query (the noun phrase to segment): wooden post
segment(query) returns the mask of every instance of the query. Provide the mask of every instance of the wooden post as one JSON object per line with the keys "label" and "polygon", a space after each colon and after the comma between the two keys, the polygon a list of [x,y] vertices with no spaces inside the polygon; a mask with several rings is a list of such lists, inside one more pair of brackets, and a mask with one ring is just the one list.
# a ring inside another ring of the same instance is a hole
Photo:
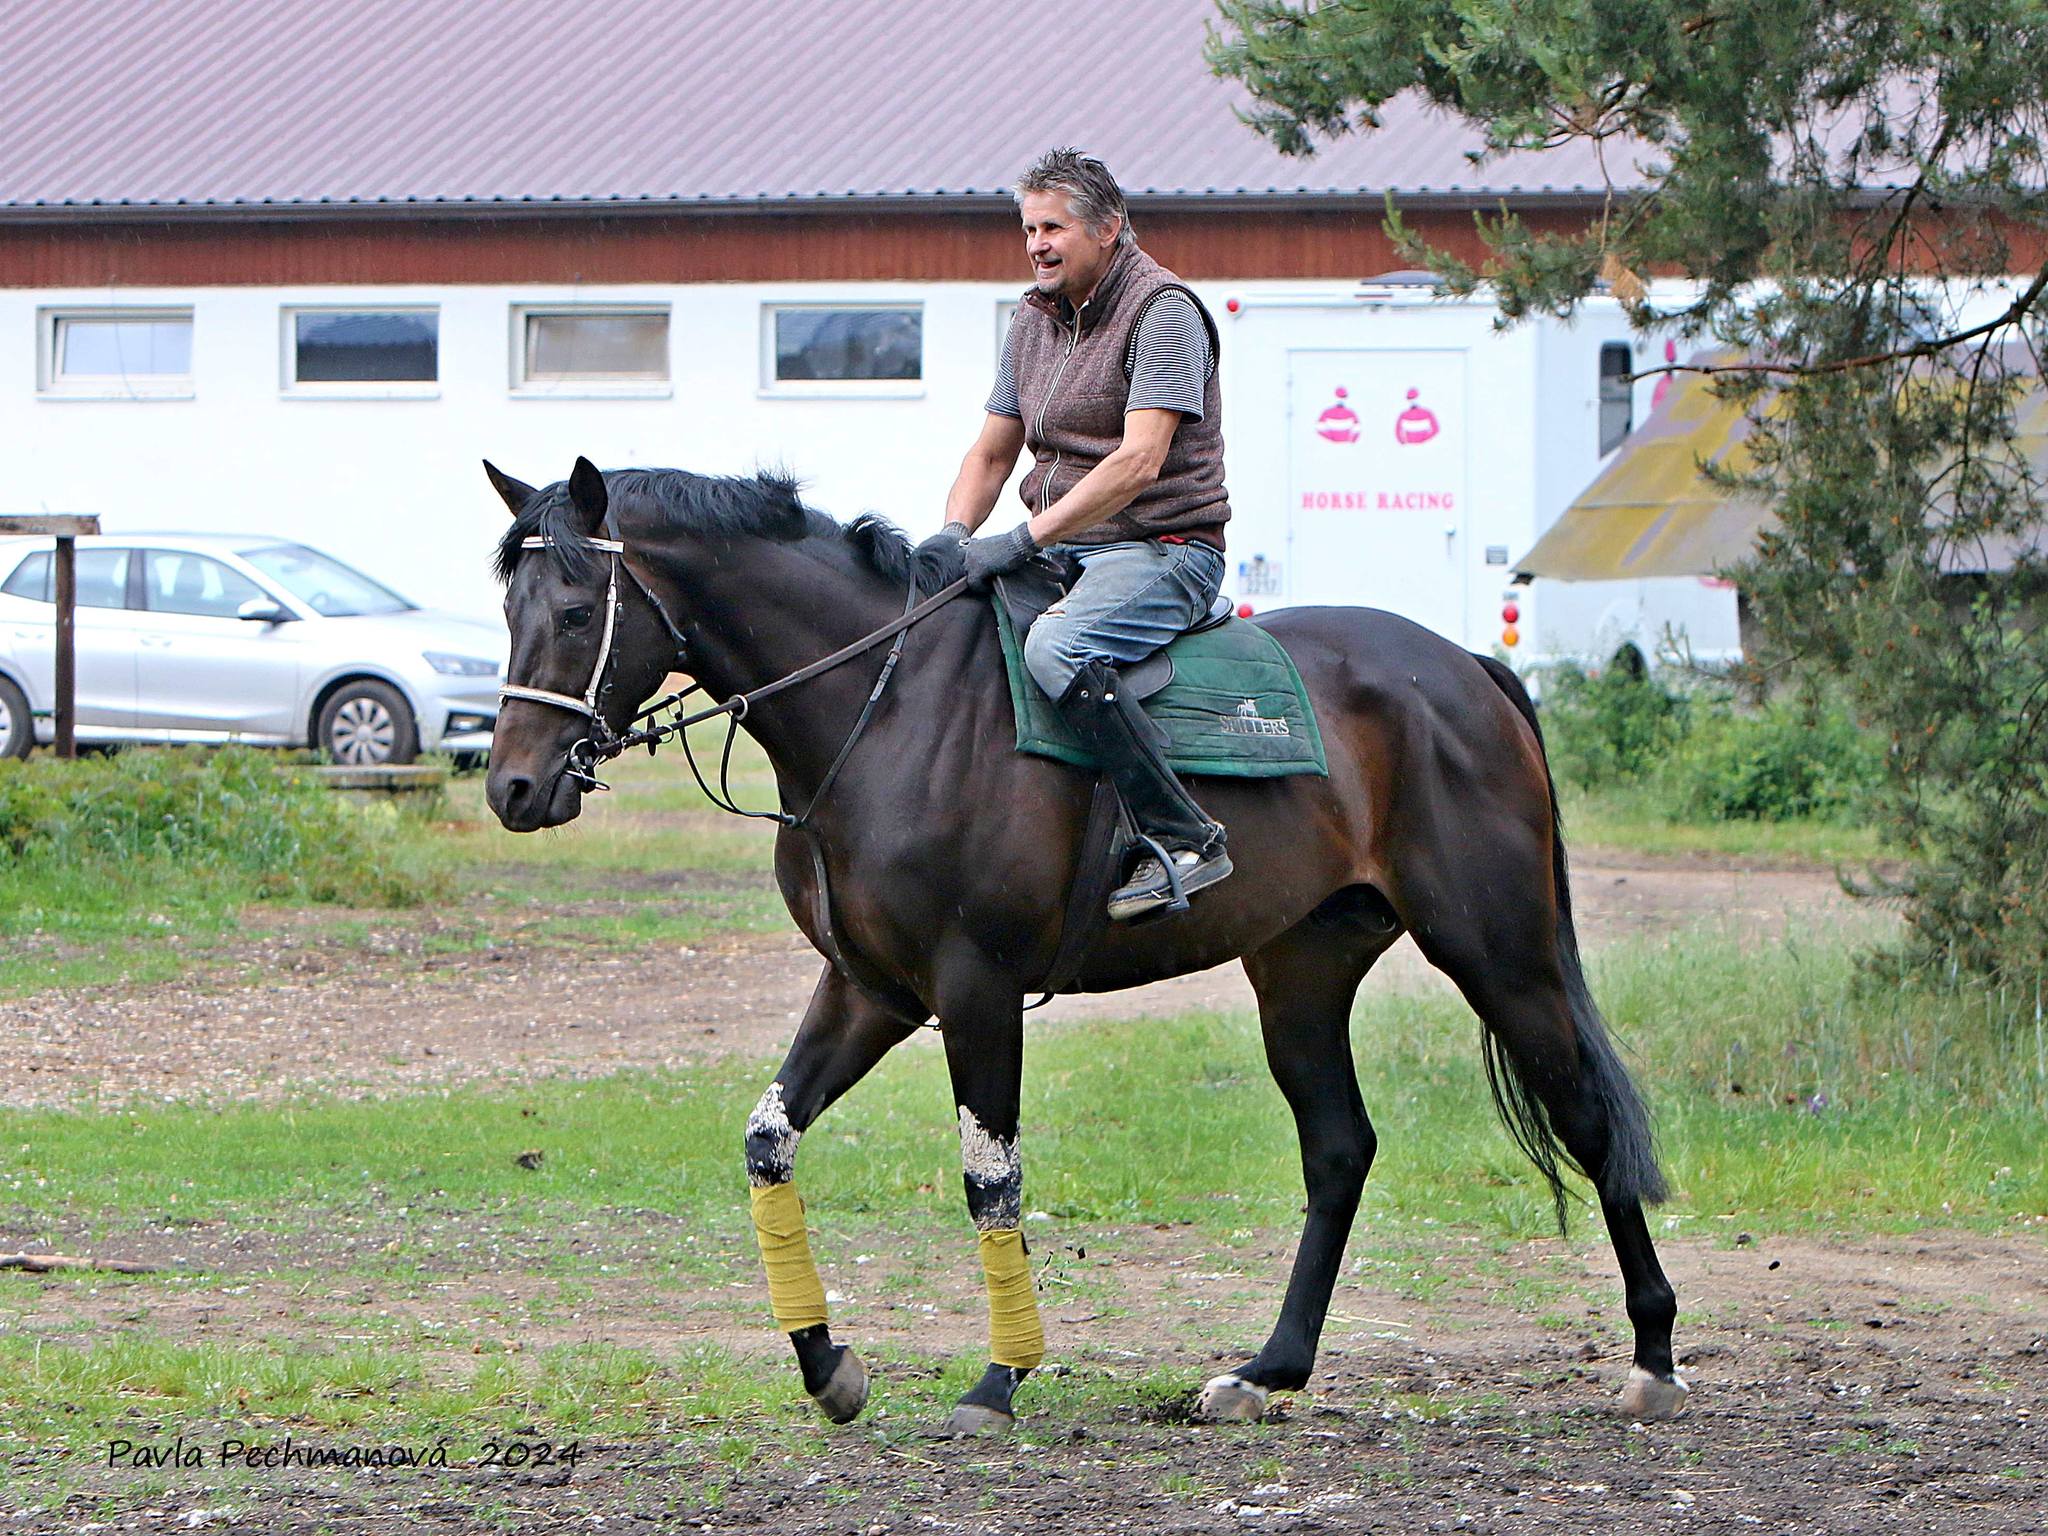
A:
{"label": "wooden post", "polygon": [[17,534],[55,536],[54,579],[55,617],[54,699],[55,749],[58,758],[75,758],[76,676],[75,618],[76,610],[76,537],[99,534],[98,517],[87,515],[0,516],[0,536]]}
{"label": "wooden post", "polygon": [[54,683],[55,701],[54,751],[58,759],[75,759],[76,679],[76,540],[70,536],[59,536],[56,540],[54,593],[56,610]]}

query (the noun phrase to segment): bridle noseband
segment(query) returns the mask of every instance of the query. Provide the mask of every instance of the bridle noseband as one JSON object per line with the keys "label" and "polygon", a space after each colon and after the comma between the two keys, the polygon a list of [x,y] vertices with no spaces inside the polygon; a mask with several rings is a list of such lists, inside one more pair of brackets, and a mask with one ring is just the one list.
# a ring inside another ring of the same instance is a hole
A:
{"label": "bridle noseband", "polygon": [[[594,775],[596,765],[624,750],[599,707],[609,688],[620,602],[618,577],[625,548],[623,541],[592,537],[585,541],[589,547],[607,553],[609,560],[603,629],[599,652],[588,686],[581,697],[508,682],[499,689],[500,700],[520,699],[556,707],[582,716],[591,722],[591,733],[571,745],[563,775],[587,790],[605,790],[610,787]],[[628,566],[627,573],[666,625],[677,645],[680,662],[685,640],[657,598]],[[520,541],[523,550],[558,548],[553,537],[535,534]]]}

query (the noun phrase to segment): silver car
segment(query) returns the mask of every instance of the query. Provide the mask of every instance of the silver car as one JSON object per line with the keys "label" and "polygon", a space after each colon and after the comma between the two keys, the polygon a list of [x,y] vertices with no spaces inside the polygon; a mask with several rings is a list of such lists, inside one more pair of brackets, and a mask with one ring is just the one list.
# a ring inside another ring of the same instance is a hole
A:
{"label": "silver car", "polygon": [[[319,747],[339,763],[362,765],[407,762],[424,749],[481,754],[490,746],[507,637],[502,625],[417,607],[369,577],[304,545],[258,536],[132,534],[85,537],[77,540],[76,737],[88,744],[226,742]],[[54,736],[54,541],[48,538],[0,538],[0,758],[21,756]]]}

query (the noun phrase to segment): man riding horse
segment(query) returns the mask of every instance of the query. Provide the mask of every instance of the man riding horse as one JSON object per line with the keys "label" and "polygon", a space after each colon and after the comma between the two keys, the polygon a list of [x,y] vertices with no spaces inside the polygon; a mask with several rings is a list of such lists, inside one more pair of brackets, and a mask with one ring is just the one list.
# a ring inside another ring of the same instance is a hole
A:
{"label": "man riding horse", "polygon": [[[1119,683],[1118,668],[1144,660],[1210,614],[1224,575],[1225,488],[1215,325],[1197,297],[1135,242],[1123,195],[1106,166],[1069,148],[1045,154],[1014,186],[1034,278],[1011,323],[984,423],[947,499],[947,526],[919,549],[921,563],[938,575],[964,573],[982,586],[1050,549],[1077,562],[1082,572],[1065,596],[1031,625],[1023,648],[1028,671],[1110,776],[1139,833],[1172,860],[1181,890],[1191,895],[1232,873],[1223,828],[1197,805],[1167,763],[1160,734]],[[1109,916],[1126,921],[1167,905],[1175,883],[1158,857],[1148,856],[1108,900]],[[1035,460],[1020,489],[1031,516],[1005,534],[974,539],[1025,447]]]}

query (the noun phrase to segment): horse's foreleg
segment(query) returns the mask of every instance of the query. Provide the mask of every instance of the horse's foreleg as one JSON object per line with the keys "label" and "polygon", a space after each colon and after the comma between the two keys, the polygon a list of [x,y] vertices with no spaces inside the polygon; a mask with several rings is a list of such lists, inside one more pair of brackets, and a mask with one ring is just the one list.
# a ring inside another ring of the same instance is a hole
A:
{"label": "horse's foreleg", "polygon": [[1308,1383],[1342,1255],[1377,1145],[1357,1085],[1348,1032],[1351,1003],[1366,971],[1398,930],[1333,910],[1308,920],[1244,961],[1258,998],[1268,1066],[1295,1116],[1309,1209],[1280,1315],[1269,1339],[1251,1361],[1206,1383],[1197,1405],[1202,1417],[1220,1420],[1260,1418],[1272,1390],[1298,1390]]}
{"label": "horse's foreleg", "polygon": [[746,1121],[745,1149],[753,1222],[768,1280],[772,1313],[794,1347],[807,1391],[831,1420],[844,1424],[858,1415],[867,1398],[867,1373],[857,1354],[831,1341],[823,1286],[810,1251],[802,1204],[792,1180],[799,1138],[821,1113],[917,1027],[880,1009],[828,965],[781,1070]]}
{"label": "horse's foreleg", "polygon": [[945,1043],[957,1106],[967,1207],[976,1228],[989,1309],[990,1362],[980,1381],[962,1398],[948,1418],[947,1428],[958,1435],[1009,1427],[1014,1421],[1013,1395],[1017,1387],[1044,1356],[1044,1337],[1022,1232],[1022,1178],[1018,1125],[1022,1044],[1021,999],[1010,993],[988,1000],[963,1023],[946,1022]]}

